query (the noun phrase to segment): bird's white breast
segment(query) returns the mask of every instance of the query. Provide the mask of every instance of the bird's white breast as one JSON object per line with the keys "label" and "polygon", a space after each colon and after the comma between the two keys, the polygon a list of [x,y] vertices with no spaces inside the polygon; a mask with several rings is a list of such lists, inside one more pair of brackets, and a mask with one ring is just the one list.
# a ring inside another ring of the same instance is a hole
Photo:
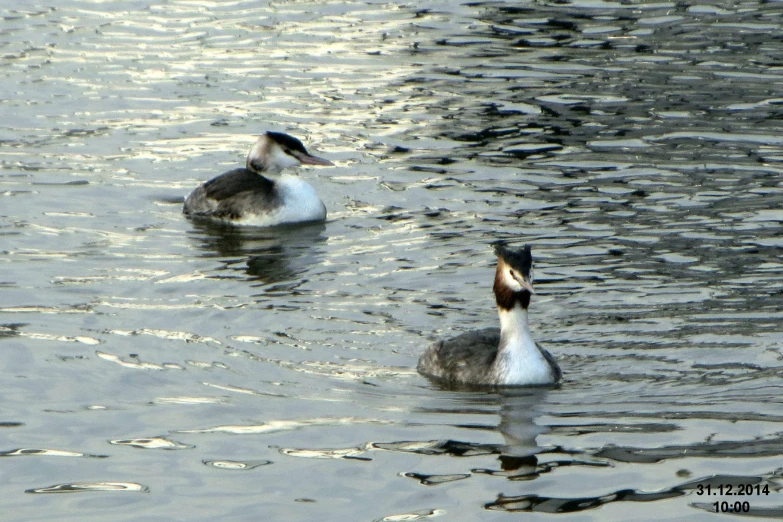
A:
{"label": "bird's white breast", "polygon": [[323,221],[326,217],[326,208],[311,185],[299,177],[291,175],[281,175],[275,183],[276,189],[282,204],[273,210],[260,214],[249,214],[236,221],[237,224],[253,226],[272,226],[280,224],[304,222]]}
{"label": "bird's white breast", "polygon": [[499,383],[507,385],[525,385],[548,384],[554,382],[551,366],[539,349],[533,339],[528,326],[527,311],[516,304],[512,310],[499,310],[501,326],[501,338],[498,356],[495,363]]}

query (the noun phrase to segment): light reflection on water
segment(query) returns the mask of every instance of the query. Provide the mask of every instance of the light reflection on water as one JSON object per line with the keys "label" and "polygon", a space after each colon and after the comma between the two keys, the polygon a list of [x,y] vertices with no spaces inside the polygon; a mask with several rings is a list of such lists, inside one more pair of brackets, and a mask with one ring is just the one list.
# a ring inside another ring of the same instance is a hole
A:
{"label": "light reflection on water", "polygon": [[[0,339],[4,348],[4,432],[8,474],[2,511],[18,520],[49,519],[74,512],[119,519],[158,516],[243,519],[261,512],[269,519],[422,519],[436,516],[482,518],[493,512],[578,512],[591,519],[639,519],[638,501],[654,509],[656,519],[708,512],[714,499],[696,495],[699,485],[768,484],[772,493],[747,497],[757,516],[780,516],[780,325],[783,320],[780,104],[781,15],[774,3],[632,4],[587,1],[566,3],[437,3],[414,7],[371,3],[194,3],[74,2],[52,8],[4,7],[0,28],[3,122],[0,126],[0,262]],[[534,245],[538,291],[531,313],[535,336],[561,361],[566,381],[557,389],[500,393],[439,390],[413,371],[420,351],[435,337],[494,324],[489,243],[500,238]],[[270,230],[238,230],[183,219],[181,199],[201,181],[240,164],[254,135],[268,129],[291,132],[339,166],[300,173],[319,191],[330,212],[326,225]]]}

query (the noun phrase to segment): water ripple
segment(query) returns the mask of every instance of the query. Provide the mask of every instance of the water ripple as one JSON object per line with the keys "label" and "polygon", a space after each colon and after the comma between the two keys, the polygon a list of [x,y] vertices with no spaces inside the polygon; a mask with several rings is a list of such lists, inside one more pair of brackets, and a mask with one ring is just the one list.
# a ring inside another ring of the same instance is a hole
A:
{"label": "water ripple", "polygon": [[[227,497],[235,519],[263,507],[269,518],[410,520],[446,515],[479,518],[484,510],[570,512],[593,518],[638,518],[638,501],[654,502],[658,519],[711,509],[693,493],[698,484],[781,483],[773,458],[780,455],[783,283],[781,98],[774,91],[781,78],[780,8],[774,3],[696,5],[575,0],[521,4],[498,1],[409,5],[333,2],[256,5],[244,2],[177,2],[140,8],[132,2],[62,2],[55,9],[13,5],[0,9],[0,98],[7,117],[0,126],[1,341],[8,444],[10,455],[98,456],[106,459],[6,458],[11,479],[3,506],[21,519],[40,519],[40,507],[15,492],[160,491],[147,505],[159,516],[214,518]],[[532,243],[538,292],[530,312],[535,338],[557,356],[567,376],[561,388],[525,397],[442,390],[421,379],[412,368],[423,347],[436,338],[495,324],[490,242]],[[200,182],[242,164],[254,136],[268,129],[289,132],[336,163],[337,169],[299,171],[325,200],[330,220],[314,227],[253,231],[188,221],[181,216],[182,198]],[[79,503],[83,517],[117,519],[150,516],[125,495],[121,504]],[[753,496],[753,515],[779,514],[771,497]],[[388,493],[367,503],[341,501],[368,486]],[[275,477],[249,489],[243,469]],[[72,512],[72,504],[49,505],[51,517]],[[190,451],[131,451],[125,445]],[[124,477],[134,482],[101,482],[101,477]],[[164,435],[127,438],[128,432]]]}

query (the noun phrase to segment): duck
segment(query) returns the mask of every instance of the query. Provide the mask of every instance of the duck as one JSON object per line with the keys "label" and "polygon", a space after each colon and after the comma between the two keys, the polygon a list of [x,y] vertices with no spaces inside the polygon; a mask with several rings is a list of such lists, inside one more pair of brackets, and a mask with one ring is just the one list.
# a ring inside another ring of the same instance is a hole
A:
{"label": "duck", "polygon": [[531,246],[526,245],[518,249],[511,248],[502,241],[494,245],[497,262],[493,287],[500,324],[500,328],[489,328],[467,332],[450,339],[437,341],[428,347],[418,360],[417,370],[425,376],[449,385],[514,386],[554,385],[562,379],[562,372],[554,357],[534,340],[528,322],[528,310],[534,290],[533,283]]}
{"label": "duck", "polygon": [[203,218],[238,225],[268,227],[287,224],[323,222],[327,215],[326,207],[313,187],[298,176],[282,173],[286,169],[306,165],[333,166],[332,162],[309,153],[300,140],[286,133],[269,131],[258,137],[247,156],[245,167],[232,170],[203,183],[190,193],[184,202],[183,211],[186,216],[193,218]]}

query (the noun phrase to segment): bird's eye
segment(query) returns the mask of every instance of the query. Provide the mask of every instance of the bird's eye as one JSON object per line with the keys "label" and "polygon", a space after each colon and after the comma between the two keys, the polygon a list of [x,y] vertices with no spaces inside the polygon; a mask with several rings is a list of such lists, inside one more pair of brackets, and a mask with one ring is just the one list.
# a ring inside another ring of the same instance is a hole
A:
{"label": "bird's eye", "polygon": [[509,270],[509,276],[510,274],[513,278],[514,276],[514,272],[513,270]]}

